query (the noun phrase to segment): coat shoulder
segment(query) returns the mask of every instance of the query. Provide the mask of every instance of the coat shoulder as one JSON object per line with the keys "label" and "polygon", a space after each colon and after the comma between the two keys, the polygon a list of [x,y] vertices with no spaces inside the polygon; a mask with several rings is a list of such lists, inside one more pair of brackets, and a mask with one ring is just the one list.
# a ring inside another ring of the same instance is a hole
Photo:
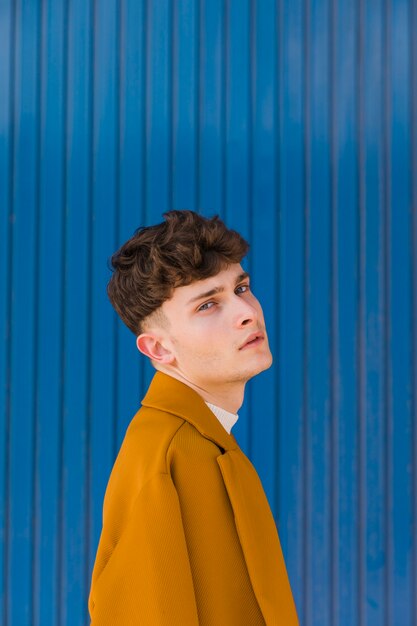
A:
{"label": "coat shoulder", "polygon": [[157,474],[164,474],[169,472],[167,461],[167,453],[176,434],[184,424],[185,420],[178,416],[158,410],[142,407],[136,414],[129,425],[114,464],[107,489],[111,488],[113,482],[117,483],[118,488],[125,487],[138,494],[145,483]]}

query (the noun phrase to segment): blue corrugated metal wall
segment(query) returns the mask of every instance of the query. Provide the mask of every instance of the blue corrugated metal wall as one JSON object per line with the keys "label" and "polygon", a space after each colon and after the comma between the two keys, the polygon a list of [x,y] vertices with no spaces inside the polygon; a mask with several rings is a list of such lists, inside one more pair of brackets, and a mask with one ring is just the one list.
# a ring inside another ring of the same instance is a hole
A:
{"label": "blue corrugated metal wall", "polygon": [[147,0],[0,0],[0,389],[1,623],[5,626],[86,625],[86,605],[91,569],[100,530],[103,493],[115,455],[151,373],[134,347],[134,338],[115,317],[106,298],[107,258],[140,224],[157,222],[168,208],[196,208],[209,215],[218,212],[251,241],[250,267],[256,292],[263,302],[275,357],[275,367],[252,382],[235,434],[259,471],[277,521],[301,622],[305,626],[415,626],[417,622],[417,431],[416,427],[417,351],[417,0],[352,1],[348,0]]}

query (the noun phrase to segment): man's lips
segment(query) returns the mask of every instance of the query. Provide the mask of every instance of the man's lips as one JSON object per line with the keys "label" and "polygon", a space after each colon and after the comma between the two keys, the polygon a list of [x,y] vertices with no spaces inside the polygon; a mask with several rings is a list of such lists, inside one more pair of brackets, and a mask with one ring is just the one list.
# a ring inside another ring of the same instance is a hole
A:
{"label": "man's lips", "polygon": [[239,350],[241,350],[248,347],[248,348],[254,346],[259,345],[264,339],[264,334],[261,332],[255,332],[257,333],[253,333],[247,337],[244,343],[240,346]]}

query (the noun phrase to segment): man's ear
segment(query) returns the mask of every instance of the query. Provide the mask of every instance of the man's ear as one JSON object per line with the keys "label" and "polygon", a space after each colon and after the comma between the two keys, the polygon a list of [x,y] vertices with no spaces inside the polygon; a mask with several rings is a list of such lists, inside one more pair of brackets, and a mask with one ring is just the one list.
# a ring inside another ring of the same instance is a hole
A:
{"label": "man's ear", "polygon": [[172,363],[175,357],[169,349],[163,346],[159,338],[151,333],[143,333],[137,337],[136,344],[139,351],[157,363],[169,364]]}

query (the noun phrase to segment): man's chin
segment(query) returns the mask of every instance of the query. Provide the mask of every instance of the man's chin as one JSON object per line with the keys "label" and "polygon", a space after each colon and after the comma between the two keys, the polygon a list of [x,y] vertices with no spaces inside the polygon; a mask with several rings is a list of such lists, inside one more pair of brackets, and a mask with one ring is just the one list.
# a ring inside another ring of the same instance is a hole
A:
{"label": "man's chin", "polygon": [[273,358],[271,354],[270,353],[269,358],[265,359],[265,362],[261,365],[260,366],[259,371],[257,371],[257,374],[268,369],[272,366],[273,360]]}
{"label": "man's chin", "polygon": [[265,358],[259,361],[248,373],[246,380],[248,380],[259,374],[264,371],[270,368],[273,362],[273,358],[271,353],[267,357],[265,354]]}

